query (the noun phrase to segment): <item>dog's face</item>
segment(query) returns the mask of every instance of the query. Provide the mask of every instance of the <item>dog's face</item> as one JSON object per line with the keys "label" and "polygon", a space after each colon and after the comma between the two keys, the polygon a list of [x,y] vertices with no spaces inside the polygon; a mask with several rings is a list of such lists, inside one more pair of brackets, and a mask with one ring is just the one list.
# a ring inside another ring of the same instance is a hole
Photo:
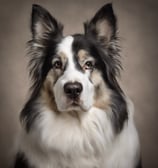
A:
{"label": "dog's face", "polygon": [[56,48],[56,53],[53,57],[51,61],[52,65],[52,67],[49,71],[45,80],[45,83],[47,83],[47,86],[54,96],[55,100],[55,102],[57,105],[58,110],[62,112],[67,111],[86,111],[91,107],[93,103],[94,91],[94,86],[91,80],[91,75],[95,64],[94,59],[90,56],[88,54],[85,49],[76,49],[72,47],[75,43],[75,37],[71,36],[66,36],[68,37],[63,38]]}
{"label": "dog's face", "polygon": [[96,103],[97,99],[104,95],[101,93],[106,91],[106,101],[109,97],[109,92],[104,83],[101,72],[99,68],[99,64],[93,53],[91,48],[93,48],[93,44],[89,43],[86,38],[82,35],[75,35],[73,36],[69,36],[62,38],[61,42],[56,46],[55,55],[52,57],[51,62],[52,66],[49,70],[44,81],[44,84],[47,92],[51,93],[49,96],[54,98],[58,111],[62,112],[77,111],[87,111]]}
{"label": "dog's face", "polygon": [[70,36],[63,38],[61,42],[57,46],[57,50],[56,55],[52,60],[52,68],[48,74],[48,79],[45,80],[53,79],[55,81],[51,84],[52,86],[52,91],[53,91],[56,104],[59,111],[87,111],[91,107],[93,103],[94,91],[94,86],[91,80],[91,75],[95,63],[93,58],[89,56],[86,52],[86,50],[80,49],[75,51],[75,48],[73,48],[73,44],[75,43],[75,38],[71,36]]}
{"label": "dog's face", "polygon": [[87,112],[86,115],[91,114],[94,109],[98,109],[108,113],[107,115],[112,121],[113,126],[116,131],[120,131],[122,129],[124,122],[127,118],[127,110],[123,92],[119,86],[116,78],[119,73],[121,66],[119,59],[120,59],[117,34],[117,23],[111,4],[107,4],[100,9],[89,22],[84,23],[84,34],[76,34],[64,37],[63,32],[63,25],[58,22],[47,10],[38,5],[33,5],[31,24],[32,39],[28,42],[30,61],[30,74],[32,78],[33,84],[31,88],[32,90],[30,98],[24,107],[21,113],[21,119],[26,125],[27,132],[29,130],[36,119],[43,111],[44,107],[48,108],[54,113],[61,114],[58,116],[72,115],[76,117],[83,112]]}
{"label": "dog's face", "polygon": [[32,58],[30,62],[31,68],[31,72],[34,82],[33,88],[36,93],[42,90],[49,100],[49,104],[53,104],[55,111],[61,112],[78,111],[88,111],[93,105],[102,108],[106,108],[109,104],[111,97],[111,90],[118,89],[117,83],[115,77],[120,65],[118,59],[118,51],[116,33],[116,19],[110,3],[101,8],[91,20],[90,22],[85,23],[85,34],[77,34],[64,37],[62,32],[64,27],[43,8],[37,5],[33,5],[32,18],[32,23],[31,27],[32,33],[32,40],[29,42]]}

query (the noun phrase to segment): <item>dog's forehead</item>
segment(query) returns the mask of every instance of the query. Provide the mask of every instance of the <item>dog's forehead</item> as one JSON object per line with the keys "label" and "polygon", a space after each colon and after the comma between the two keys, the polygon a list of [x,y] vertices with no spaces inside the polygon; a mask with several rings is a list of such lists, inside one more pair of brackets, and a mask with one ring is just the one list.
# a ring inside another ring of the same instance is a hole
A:
{"label": "dog's forehead", "polygon": [[66,56],[68,57],[72,56],[73,51],[72,50],[72,46],[74,39],[72,36],[68,36],[64,38],[63,39],[59,44],[57,48],[57,52],[58,54],[62,53]]}
{"label": "dog's forehead", "polygon": [[75,56],[76,56],[81,59],[85,58],[89,55],[87,50],[83,42],[83,40],[79,40],[79,39],[73,36],[66,36],[58,45],[57,49],[57,53],[59,56],[63,56],[69,58],[67,59],[71,59]]}

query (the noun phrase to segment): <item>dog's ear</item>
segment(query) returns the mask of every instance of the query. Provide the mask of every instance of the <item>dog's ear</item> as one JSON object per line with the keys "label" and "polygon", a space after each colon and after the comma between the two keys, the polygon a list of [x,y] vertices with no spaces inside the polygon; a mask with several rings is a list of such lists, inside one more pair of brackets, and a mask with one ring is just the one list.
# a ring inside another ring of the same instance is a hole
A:
{"label": "dog's ear", "polygon": [[32,9],[31,27],[32,34],[32,38],[35,40],[45,39],[49,36],[47,35],[57,36],[62,35],[63,26],[59,23],[57,21],[54,17],[52,17],[50,13],[47,10],[40,6],[36,4],[33,4]]}
{"label": "dog's ear", "polygon": [[119,39],[117,35],[117,20],[115,15],[113,11],[112,4],[110,3],[105,5],[94,15],[94,16],[89,22],[85,23],[85,36],[90,39],[91,39],[99,44],[103,48],[104,54],[102,54],[102,59],[106,66],[108,70],[106,70],[109,81],[112,81],[113,78],[114,80],[116,76],[120,74],[121,65],[120,58],[120,48],[118,43],[119,41]]}
{"label": "dog's ear", "polygon": [[115,15],[113,11],[112,4],[110,3],[111,4],[104,5],[95,15],[90,21],[90,22],[85,23],[84,28],[85,28],[85,32],[86,36],[90,36],[90,37],[94,38],[100,42],[104,45],[106,45],[115,37],[117,28],[117,21]]}
{"label": "dog's ear", "polygon": [[[52,50],[56,45],[62,38],[62,34],[63,26],[53,17],[51,15],[47,10],[42,7],[38,5],[35,4],[32,6],[31,25],[32,39],[27,43],[28,45],[28,54],[30,58],[29,65],[30,71],[30,75],[32,79],[33,83],[31,88],[38,92],[38,90],[42,85],[42,83],[48,71],[51,66],[51,60],[50,62],[51,57],[47,51],[50,46]],[[53,53],[50,54],[53,55]],[[48,62],[48,64],[45,63]]]}

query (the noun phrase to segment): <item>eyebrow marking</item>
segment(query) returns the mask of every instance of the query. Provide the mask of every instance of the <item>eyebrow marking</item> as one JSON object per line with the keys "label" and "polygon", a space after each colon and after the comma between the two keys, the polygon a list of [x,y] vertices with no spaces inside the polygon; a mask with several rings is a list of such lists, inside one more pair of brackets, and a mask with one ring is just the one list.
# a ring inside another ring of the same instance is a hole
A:
{"label": "eyebrow marking", "polygon": [[87,51],[83,49],[80,49],[78,52],[77,56],[78,56],[81,61],[87,59],[89,55]]}

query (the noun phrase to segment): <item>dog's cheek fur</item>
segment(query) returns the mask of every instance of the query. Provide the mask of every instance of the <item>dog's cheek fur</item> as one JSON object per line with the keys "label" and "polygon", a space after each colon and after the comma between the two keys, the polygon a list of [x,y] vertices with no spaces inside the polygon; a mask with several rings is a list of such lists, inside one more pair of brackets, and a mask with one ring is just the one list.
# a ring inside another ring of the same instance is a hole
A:
{"label": "dog's cheek fur", "polygon": [[108,87],[105,80],[103,80],[101,72],[95,69],[91,75],[91,79],[94,85],[95,91],[94,102],[94,106],[105,111],[110,119],[115,133],[119,133],[122,129],[124,125],[124,124],[128,117],[127,110],[127,106],[123,93],[118,92]]}
{"label": "dog's cheek fur", "polygon": [[46,106],[50,108],[53,112],[58,113],[59,113],[55,102],[55,96],[54,98],[53,88],[55,84],[59,77],[59,75],[60,73],[57,74],[55,71],[51,70],[50,69],[49,73],[48,73],[43,85],[43,87],[41,91],[42,100],[45,102],[43,103],[47,105]]}
{"label": "dog's cheek fur", "polygon": [[94,85],[95,90],[94,99],[94,106],[103,110],[106,111],[108,110],[110,103],[110,97],[111,93],[110,91],[103,80],[101,76],[101,74],[98,70],[94,70],[91,75],[91,79]]}

